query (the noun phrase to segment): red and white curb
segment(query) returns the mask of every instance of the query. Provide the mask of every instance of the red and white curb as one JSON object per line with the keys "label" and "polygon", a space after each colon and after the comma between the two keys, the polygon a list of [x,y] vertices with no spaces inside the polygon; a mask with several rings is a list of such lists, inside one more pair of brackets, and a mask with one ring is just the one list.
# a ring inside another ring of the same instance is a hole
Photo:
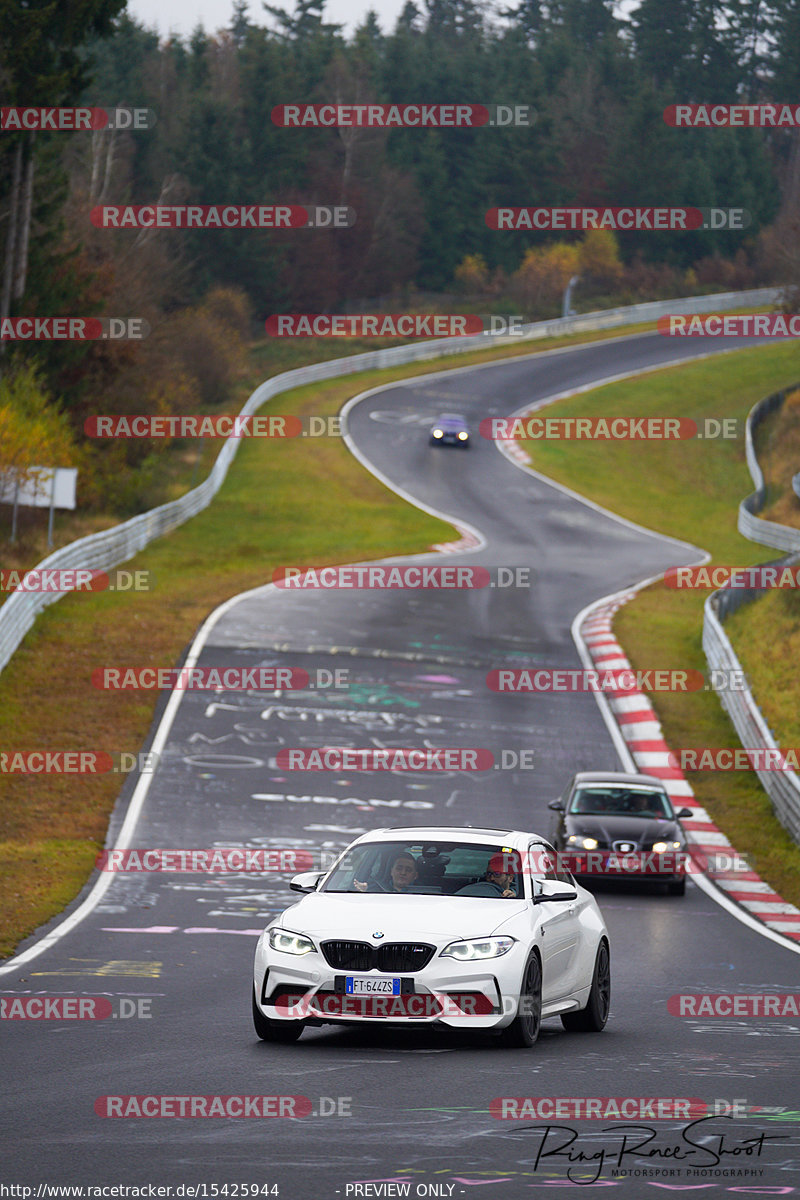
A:
{"label": "red and white curb", "polygon": [[[690,848],[701,862],[714,855],[725,861],[725,869],[715,870],[710,864],[704,875],[756,920],[782,936],[800,943],[800,909],[787,902],[747,864],[746,857],[736,851],[729,840],[695,799],[692,789],[681,770],[669,763],[669,748],[664,738],[661,725],[647,695],[641,692],[606,691],[605,695],[613,718],[639,771],[661,778],[676,809],[684,806],[693,809],[693,816],[681,822],[686,831]],[[597,669],[620,671],[633,670],[612,631],[613,614],[636,595],[637,591],[629,591],[592,610],[580,625],[580,635]]]}
{"label": "red and white curb", "polygon": [[466,551],[483,548],[485,543],[477,536],[476,536],[469,530],[460,526],[456,527],[463,533],[459,540],[447,543],[434,544],[430,548],[431,550],[442,553],[462,553]]}
{"label": "red and white curb", "polygon": [[502,453],[518,465],[526,467],[532,464],[532,459],[526,450],[521,446],[520,442],[514,439],[503,438],[497,440]]}

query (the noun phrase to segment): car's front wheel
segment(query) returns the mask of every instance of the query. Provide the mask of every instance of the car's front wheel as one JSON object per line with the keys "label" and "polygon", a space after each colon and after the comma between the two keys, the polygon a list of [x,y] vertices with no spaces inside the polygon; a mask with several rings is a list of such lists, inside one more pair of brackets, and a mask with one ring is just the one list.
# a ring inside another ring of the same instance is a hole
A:
{"label": "car's front wheel", "polygon": [[258,1006],[254,987],[252,995],[252,1004],[253,1022],[256,1034],[261,1040],[282,1043],[290,1043],[296,1041],[302,1033],[305,1025],[304,1021],[275,1021],[265,1016]]}
{"label": "car's front wheel", "polygon": [[667,884],[667,894],[670,895],[681,896],[685,894],[686,886],[686,879],[684,877],[679,880]]}
{"label": "car's front wheel", "polygon": [[532,1047],[538,1039],[541,1023],[542,995],[542,976],[541,963],[537,954],[533,952],[526,965],[521,982],[518,1009],[513,1021],[500,1033],[503,1045],[517,1047]]}
{"label": "car's front wheel", "polygon": [[570,1031],[599,1032],[605,1027],[609,1014],[611,990],[610,955],[608,944],[603,940],[598,948],[589,998],[586,1007],[581,1011],[562,1013],[561,1020],[564,1028]]}

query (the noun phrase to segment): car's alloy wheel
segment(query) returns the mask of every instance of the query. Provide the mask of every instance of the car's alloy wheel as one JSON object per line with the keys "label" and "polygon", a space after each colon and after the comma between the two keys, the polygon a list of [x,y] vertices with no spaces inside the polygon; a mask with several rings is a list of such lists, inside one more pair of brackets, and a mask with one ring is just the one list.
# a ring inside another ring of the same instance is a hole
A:
{"label": "car's alloy wheel", "polygon": [[560,1017],[563,1025],[569,1031],[600,1032],[605,1026],[609,1016],[611,989],[610,954],[608,944],[603,940],[598,948],[594,969],[591,989],[586,1007],[581,1011],[564,1013]]}
{"label": "car's alloy wheel", "polygon": [[534,1045],[538,1038],[541,1024],[542,994],[542,977],[541,964],[537,954],[533,953],[527,962],[521,984],[518,1011],[511,1024],[500,1033],[503,1044],[516,1047],[529,1047]]}
{"label": "car's alloy wheel", "polygon": [[296,1041],[302,1033],[305,1026],[304,1021],[275,1021],[265,1016],[258,1006],[254,987],[252,995],[252,1002],[253,1022],[256,1034],[261,1040],[282,1043],[290,1043]]}

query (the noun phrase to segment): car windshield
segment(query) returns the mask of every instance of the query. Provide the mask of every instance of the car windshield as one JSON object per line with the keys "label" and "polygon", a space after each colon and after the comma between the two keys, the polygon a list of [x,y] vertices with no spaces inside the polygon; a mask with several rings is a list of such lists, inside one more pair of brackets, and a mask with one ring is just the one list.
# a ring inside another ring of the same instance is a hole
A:
{"label": "car windshield", "polygon": [[496,844],[461,843],[437,841],[373,842],[356,845],[344,855],[321,890],[328,892],[484,896],[489,899],[523,895],[520,855],[509,847]]}
{"label": "car windshield", "polygon": [[629,816],[657,819],[673,818],[674,814],[669,799],[663,791],[654,788],[627,786],[592,785],[579,788],[574,792],[569,810],[569,814]]}

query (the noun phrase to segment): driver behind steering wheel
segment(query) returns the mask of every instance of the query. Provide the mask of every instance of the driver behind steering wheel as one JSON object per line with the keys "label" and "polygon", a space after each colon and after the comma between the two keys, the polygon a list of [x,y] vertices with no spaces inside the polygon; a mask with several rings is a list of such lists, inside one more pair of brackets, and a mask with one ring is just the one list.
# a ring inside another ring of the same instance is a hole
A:
{"label": "driver behind steering wheel", "polygon": [[403,852],[394,857],[390,871],[391,886],[386,887],[375,880],[367,881],[353,880],[353,887],[358,891],[385,892],[391,894],[406,893],[418,877],[417,862],[413,855],[407,852]]}

